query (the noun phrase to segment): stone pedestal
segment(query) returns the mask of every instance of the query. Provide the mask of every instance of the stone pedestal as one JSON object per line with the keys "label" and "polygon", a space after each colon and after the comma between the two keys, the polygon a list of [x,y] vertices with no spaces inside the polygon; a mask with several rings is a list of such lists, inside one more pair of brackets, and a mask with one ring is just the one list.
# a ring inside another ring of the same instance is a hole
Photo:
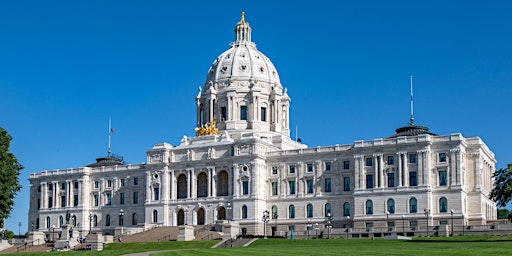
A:
{"label": "stone pedestal", "polygon": [[92,233],[88,235],[87,235],[85,243],[85,249],[88,250],[99,251],[103,250],[104,239],[102,234],[98,233]]}
{"label": "stone pedestal", "polygon": [[224,222],[223,225],[222,229],[223,235],[222,239],[225,240],[232,239],[230,238],[235,238],[240,234],[240,230],[239,223],[233,222]]}
{"label": "stone pedestal", "polygon": [[44,232],[38,231],[30,231],[32,232],[28,232],[27,236],[27,240],[32,241],[33,245],[40,245],[45,243],[45,236]]}
{"label": "stone pedestal", "polygon": [[194,232],[194,227],[185,225],[186,226],[180,226],[179,229],[179,234],[177,237],[177,241],[190,241],[195,239]]}
{"label": "stone pedestal", "polygon": [[8,243],[8,240],[0,240],[0,251],[7,248],[11,247],[12,245]]}
{"label": "stone pedestal", "polygon": [[62,230],[60,238],[60,240],[70,240],[70,238],[74,235],[70,231],[72,228],[72,226],[66,224],[62,226]]}

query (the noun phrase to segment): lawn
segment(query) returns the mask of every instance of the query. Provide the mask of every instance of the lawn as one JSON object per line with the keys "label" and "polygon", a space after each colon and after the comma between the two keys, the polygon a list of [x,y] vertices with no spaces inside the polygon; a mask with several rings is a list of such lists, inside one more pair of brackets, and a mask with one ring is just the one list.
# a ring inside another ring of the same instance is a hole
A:
{"label": "lawn", "polygon": [[110,244],[101,252],[87,252],[83,251],[67,252],[33,253],[17,254],[21,255],[121,255],[136,252],[170,250],[151,254],[156,256],[169,255],[263,255],[267,256],[294,255],[412,255],[512,255],[512,236],[467,236],[463,237],[439,238],[417,238],[411,241],[377,239],[373,240],[367,239],[318,239],[312,240],[260,239],[248,247],[240,248],[210,249],[210,247],[219,241],[177,242],[143,243],[120,243]]}

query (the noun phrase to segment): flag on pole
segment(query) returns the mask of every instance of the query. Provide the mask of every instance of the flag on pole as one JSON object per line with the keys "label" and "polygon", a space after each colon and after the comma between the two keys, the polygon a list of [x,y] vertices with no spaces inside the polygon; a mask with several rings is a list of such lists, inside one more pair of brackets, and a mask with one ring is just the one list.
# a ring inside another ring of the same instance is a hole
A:
{"label": "flag on pole", "polygon": [[111,133],[114,133],[115,131],[112,127],[110,130]]}

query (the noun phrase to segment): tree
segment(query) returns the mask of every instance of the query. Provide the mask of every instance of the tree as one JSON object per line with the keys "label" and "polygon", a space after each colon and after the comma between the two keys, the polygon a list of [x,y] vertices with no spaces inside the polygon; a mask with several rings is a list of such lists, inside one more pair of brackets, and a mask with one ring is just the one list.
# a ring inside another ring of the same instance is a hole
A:
{"label": "tree", "polygon": [[501,208],[503,209],[498,209],[497,212],[497,218],[500,219],[509,219],[510,214],[511,214],[509,210],[505,209]]}
{"label": "tree", "polygon": [[495,178],[494,188],[493,189],[489,196],[489,198],[497,202],[498,207],[505,207],[512,199],[512,164],[508,164],[508,167],[505,169],[501,169],[495,172],[494,178]]}
{"label": "tree", "polygon": [[10,141],[11,143],[12,138],[7,132],[7,131],[0,127],[0,228],[4,227],[4,220],[9,217],[13,207],[14,203],[14,198],[17,193],[21,188],[18,177],[23,167],[17,160],[15,156],[9,151]]}

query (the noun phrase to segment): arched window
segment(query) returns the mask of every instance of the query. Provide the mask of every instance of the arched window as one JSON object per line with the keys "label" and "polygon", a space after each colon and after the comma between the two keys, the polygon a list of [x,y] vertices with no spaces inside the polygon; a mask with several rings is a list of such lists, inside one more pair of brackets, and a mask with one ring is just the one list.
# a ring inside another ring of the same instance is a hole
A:
{"label": "arched window", "polygon": [[72,218],[72,223],[74,227],[75,225],[75,228],[77,224],[76,215],[73,215]]}
{"label": "arched window", "polygon": [[197,197],[207,197],[207,190],[208,186],[207,177],[206,173],[202,172],[197,176]]}
{"label": "arched window", "polygon": [[48,216],[46,219],[46,228],[50,228],[51,226],[51,218]]}
{"label": "arched window", "polygon": [[369,214],[373,214],[373,202],[371,200],[367,200],[366,203],[366,214],[371,215]]}
{"label": "arched window", "polygon": [[273,205],[275,206],[272,206],[272,219],[277,219],[278,217],[278,210],[277,206]]}
{"label": "arched window", "polygon": [[409,212],[412,213],[417,213],[417,199],[415,198],[410,198],[409,203],[409,208],[410,206]]}
{"label": "arched window", "polygon": [[326,217],[330,216],[328,215],[331,214],[331,205],[330,203],[326,203],[324,209],[325,207],[324,211],[325,211],[324,215],[325,213],[325,217]]}
{"label": "arched window", "polygon": [[105,226],[110,226],[110,215],[106,215],[105,220]]}
{"label": "arched window", "polygon": [[217,196],[228,196],[228,186],[229,188],[228,179],[228,173],[225,171],[221,171],[217,176]]}
{"label": "arched window", "polygon": [[247,207],[248,206],[244,205],[242,207],[242,219],[247,219]]}
{"label": "arched window", "polygon": [[312,218],[313,216],[313,206],[312,204],[308,204],[307,207],[307,216],[308,218]]}
{"label": "arched window", "polygon": [[182,174],[178,176],[177,183],[177,197],[178,199],[187,198],[187,192],[188,188],[187,183],[187,176],[184,174]]}
{"label": "arched window", "polygon": [[153,212],[153,223],[157,223],[158,221],[158,212],[159,211],[155,210]]}
{"label": "arched window", "polygon": [[290,205],[289,208],[289,217],[290,219],[294,219],[295,217],[295,207],[294,205]]}
{"label": "arched window", "polygon": [[448,205],[447,204],[447,199],[445,197],[441,197],[439,201],[439,206],[440,212],[447,212]]}
{"label": "arched window", "polygon": [[137,219],[137,215],[138,214],[134,213],[132,215],[132,225],[137,225],[138,220]]}
{"label": "arched window", "polygon": [[94,215],[93,218],[93,227],[97,227],[98,222],[98,218],[97,215]]}
{"label": "arched window", "polygon": [[396,213],[395,212],[395,201],[392,199],[388,199],[387,204],[387,211],[392,214]]}
{"label": "arched window", "polygon": [[64,220],[63,216],[59,216],[59,227],[62,227],[64,224]]}
{"label": "arched window", "polygon": [[343,206],[343,215],[346,216],[350,216],[350,203],[346,202],[345,202]]}

